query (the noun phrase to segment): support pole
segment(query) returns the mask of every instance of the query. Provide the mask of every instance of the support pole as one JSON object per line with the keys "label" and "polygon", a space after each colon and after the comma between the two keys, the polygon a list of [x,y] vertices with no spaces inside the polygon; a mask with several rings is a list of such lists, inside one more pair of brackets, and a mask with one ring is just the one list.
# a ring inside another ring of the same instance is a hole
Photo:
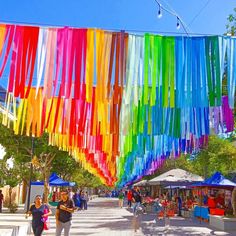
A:
{"label": "support pole", "polygon": [[32,162],[34,154],[34,137],[32,137],[32,141],[31,152],[31,157],[30,172],[29,187],[28,193],[27,204],[27,213],[29,210],[30,202],[31,190],[32,174],[33,170],[33,166]]}

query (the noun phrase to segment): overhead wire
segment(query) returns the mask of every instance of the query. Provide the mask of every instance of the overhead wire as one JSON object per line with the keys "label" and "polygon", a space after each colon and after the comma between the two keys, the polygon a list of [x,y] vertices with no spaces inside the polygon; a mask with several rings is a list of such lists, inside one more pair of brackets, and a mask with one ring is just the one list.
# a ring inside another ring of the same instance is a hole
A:
{"label": "overhead wire", "polygon": [[202,12],[209,4],[212,0],[207,0],[207,1],[203,6],[196,14],[192,19],[188,25],[189,27],[191,25]]}
{"label": "overhead wire", "polygon": [[[146,32],[157,34],[162,34],[183,35],[183,33],[182,32],[170,31],[165,31],[151,30],[133,29],[126,29],[108,28],[102,28],[103,30],[108,31],[112,31],[119,32],[123,31],[128,33],[130,32],[134,32],[134,35],[140,35],[137,33],[148,33]],[[57,24],[53,25],[45,23],[29,22],[22,21],[4,20],[0,19],[0,24],[11,24],[27,26],[34,26],[52,28],[63,28],[67,26],[64,25]],[[208,33],[210,34],[200,33],[194,33],[186,32],[184,33],[190,35],[195,36],[193,35],[200,36],[210,36],[215,35],[217,34]],[[102,29],[99,27],[82,27],[72,25],[66,27],[72,28],[87,28],[92,29],[90,28],[97,29]]]}
{"label": "overhead wire", "polygon": [[188,37],[190,35],[185,25],[185,24],[181,18],[177,13],[172,11],[173,10],[170,10],[162,5],[158,0],[154,0],[157,4],[159,7],[160,8],[170,14],[176,17],[177,18],[177,22],[179,22],[184,30],[184,31]]}

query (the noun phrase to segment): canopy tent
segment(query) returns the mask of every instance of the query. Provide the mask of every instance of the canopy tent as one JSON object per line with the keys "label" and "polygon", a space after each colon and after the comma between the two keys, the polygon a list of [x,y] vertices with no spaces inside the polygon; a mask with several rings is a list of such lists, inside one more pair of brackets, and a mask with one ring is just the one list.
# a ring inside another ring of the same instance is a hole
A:
{"label": "canopy tent", "polygon": [[166,186],[165,189],[192,189],[188,186],[176,186],[168,185],[170,186]]}
{"label": "canopy tent", "polygon": [[189,185],[192,183],[203,181],[203,178],[195,174],[193,174],[184,170],[180,169],[173,169],[156,177],[150,180],[149,181],[149,185],[179,185],[177,186]]}
{"label": "canopy tent", "polygon": [[147,180],[144,180],[140,181],[134,184],[133,186],[145,186],[149,185],[149,181]]}
{"label": "canopy tent", "polygon": [[[49,185],[52,186],[75,186],[75,183],[73,182],[66,181],[60,178],[56,173],[52,173],[50,177],[49,178]],[[38,181],[34,182],[31,182],[31,185],[43,185],[44,183],[44,181]]]}
{"label": "canopy tent", "polygon": [[206,187],[223,188],[231,188],[236,187],[236,183],[233,182],[226,178],[219,172],[215,172],[212,176],[205,180],[205,181],[191,185],[193,187]]}

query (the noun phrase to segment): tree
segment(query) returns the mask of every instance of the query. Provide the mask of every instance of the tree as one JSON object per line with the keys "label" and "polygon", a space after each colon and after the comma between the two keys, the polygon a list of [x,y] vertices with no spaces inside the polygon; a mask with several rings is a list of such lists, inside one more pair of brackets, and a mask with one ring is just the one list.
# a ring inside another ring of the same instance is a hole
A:
{"label": "tree", "polygon": [[[16,208],[17,209],[14,202],[12,202],[12,191],[14,187],[15,187],[21,182],[20,173],[19,167],[16,165],[15,164],[13,159],[3,158],[4,159],[0,160],[0,174],[2,178],[3,182],[1,183],[4,185],[8,185],[9,187],[8,193],[9,195],[9,202],[7,203],[7,207],[9,208],[11,212],[15,212]],[[9,159],[12,165],[12,166],[8,163]]]}
{"label": "tree", "polygon": [[233,13],[228,16],[227,20],[228,22],[226,26],[227,32],[227,33],[233,35],[233,37],[236,33],[236,8],[234,8]]}
{"label": "tree", "polygon": [[49,177],[51,172],[55,172],[59,174],[63,179],[74,181],[81,187],[97,187],[102,185],[99,179],[91,174],[87,171],[82,168],[80,164],[75,161],[68,153],[60,150],[54,146],[48,145],[48,135],[46,134],[39,138],[34,138],[34,150],[32,154],[32,138],[27,136],[19,135],[15,135],[12,130],[0,124],[0,144],[5,147],[5,159],[13,158],[16,167],[20,170],[18,175],[22,181],[29,182],[30,168],[30,164],[32,160],[34,170],[32,180],[40,179],[44,179],[44,201],[47,202],[49,193]]}
{"label": "tree", "polygon": [[[48,145],[48,135],[46,134],[39,138],[33,138],[21,135],[15,135],[12,130],[0,124],[0,141],[1,145],[5,148],[5,159],[14,158],[15,167],[18,166],[20,171],[19,175],[22,181],[28,183],[30,172],[30,166],[32,155],[34,155],[32,162],[36,171],[33,171],[33,181],[41,177],[42,177],[44,181],[44,201],[46,202],[48,201],[49,187],[49,178],[52,167],[52,163],[55,158],[59,158],[64,155],[69,155],[64,153],[66,152],[61,151],[56,147]],[[65,164],[62,168],[66,169]],[[33,142],[33,151],[32,148],[32,140]]]}
{"label": "tree", "polygon": [[73,180],[76,182],[78,187],[82,188],[87,187],[94,188],[98,187],[103,186],[99,178],[91,174],[86,170],[81,167],[79,168],[78,168],[76,172],[74,172],[73,176]]}
{"label": "tree", "polygon": [[208,177],[214,173],[215,171],[219,171],[224,175],[225,175],[231,172],[236,169],[236,150],[233,144],[231,143],[227,140],[222,139],[217,136],[210,136],[209,139],[209,143],[207,147],[202,150],[201,151],[192,162],[192,166],[193,165],[196,172],[196,173],[205,175],[204,176],[204,177]]}
{"label": "tree", "polygon": [[60,156],[59,158],[55,158],[52,163],[52,167],[51,171],[57,173],[60,177],[69,181],[74,181],[72,177],[75,172],[81,167],[79,163],[75,161],[75,159],[70,156],[69,156],[67,152],[61,152]]}

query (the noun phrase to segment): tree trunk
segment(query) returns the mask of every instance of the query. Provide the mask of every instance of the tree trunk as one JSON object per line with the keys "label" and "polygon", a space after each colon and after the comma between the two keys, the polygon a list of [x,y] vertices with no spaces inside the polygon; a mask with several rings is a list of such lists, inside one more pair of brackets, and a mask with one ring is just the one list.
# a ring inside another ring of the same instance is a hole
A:
{"label": "tree trunk", "polygon": [[49,180],[50,174],[50,170],[48,171],[49,170],[45,170],[44,174],[43,172],[44,180],[44,186],[43,201],[44,203],[48,204],[49,187]]}
{"label": "tree trunk", "polygon": [[51,164],[56,154],[49,153],[45,154],[42,153],[41,158],[41,162],[44,163],[39,166],[41,166],[41,170],[43,175],[44,185],[43,202],[46,203],[48,203],[49,189],[49,180],[51,168]]}
{"label": "tree trunk", "polygon": [[22,199],[21,199],[23,204],[24,204],[26,200],[27,188],[27,182],[23,179],[22,193]]}
{"label": "tree trunk", "polygon": [[9,206],[11,206],[12,202],[12,188],[13,187],[9,186]]}

